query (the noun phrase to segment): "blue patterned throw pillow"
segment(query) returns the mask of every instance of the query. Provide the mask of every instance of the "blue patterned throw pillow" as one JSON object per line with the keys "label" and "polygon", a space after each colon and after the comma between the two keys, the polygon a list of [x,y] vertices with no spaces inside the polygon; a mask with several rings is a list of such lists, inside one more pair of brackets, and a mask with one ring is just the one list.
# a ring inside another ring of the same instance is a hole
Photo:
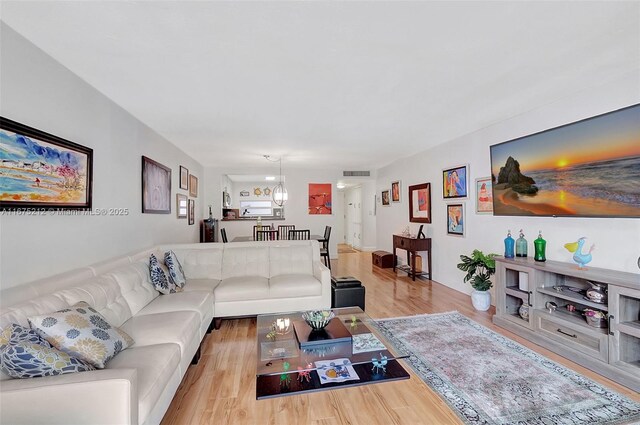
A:
{"label": "blue patterned throw pillow", "polygon": [[4,329],[0,335],[0,369],[13,378],[31,378],[94,370],[93,366],[81,360],[59,350],[51,346],[46,340],[42,340],[35,331],[16,324],[12,324]]}
{"label": "blue patterned throw pillow", "polygon": [[176,292],[174,284],[169,282],[167,275],[155,255],[151,253],[149,260],[149,266],[151,282],[156,290],[162,294],[165,295]]}
{"label": "blue patterned throw pillow", "polygon": [[178,259],[175,253],[171,250],[165,253],[164,260],[169,272],[169,280],[178,288],[182,288],[186,285],[186,280],[184,272]]}

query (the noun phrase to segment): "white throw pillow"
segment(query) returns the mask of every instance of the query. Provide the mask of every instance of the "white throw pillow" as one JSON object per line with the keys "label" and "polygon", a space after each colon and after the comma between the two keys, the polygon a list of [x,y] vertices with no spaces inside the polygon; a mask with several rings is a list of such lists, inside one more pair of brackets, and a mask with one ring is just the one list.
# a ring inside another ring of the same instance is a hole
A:
{"label": "white throw pillow", "polygon": [[71,307],[50,314],[28,317],[31,327],[44,339],[54,347],[72,356],[83,360],[95,367],[101,369],[105,367],[106,363],[120,352],[134,344],[133,339],[122,330],[109,324],[104,317],[86,303],[79,303]]}

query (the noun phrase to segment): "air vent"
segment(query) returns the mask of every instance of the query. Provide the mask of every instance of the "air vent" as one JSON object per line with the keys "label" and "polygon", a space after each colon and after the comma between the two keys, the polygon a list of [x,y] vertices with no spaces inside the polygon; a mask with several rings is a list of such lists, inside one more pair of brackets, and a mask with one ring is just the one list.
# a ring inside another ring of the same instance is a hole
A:
{"label": "air vent", "polygon": [[346,177],[369,177],[370,175],[370,171],[343,171],[343,176]]}

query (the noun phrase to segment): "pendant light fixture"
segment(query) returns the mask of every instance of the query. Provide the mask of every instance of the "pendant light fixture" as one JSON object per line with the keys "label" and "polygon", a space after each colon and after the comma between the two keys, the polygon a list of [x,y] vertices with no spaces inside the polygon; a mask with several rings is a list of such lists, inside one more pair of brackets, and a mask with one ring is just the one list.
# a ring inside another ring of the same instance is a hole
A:
{"label": "pendant light fixture", "polygon": [[[274,188],[272,194],[273,200],[275,204],[279,207],[284,206],[288,199],[288,195],[287,190],[283,183],[282,178],[282,157],[280,157],[278,161],[279,161],[279,182]],[[271,159],[269,155],[265,155],[266,159],[272,162],[276,162]]]}

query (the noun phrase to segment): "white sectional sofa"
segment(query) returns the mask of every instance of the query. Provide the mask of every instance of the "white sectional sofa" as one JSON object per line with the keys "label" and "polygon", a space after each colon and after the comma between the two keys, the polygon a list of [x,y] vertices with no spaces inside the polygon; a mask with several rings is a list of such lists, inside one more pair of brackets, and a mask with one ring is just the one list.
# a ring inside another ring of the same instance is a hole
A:
{"label": "white sectional sofa", "polygon": [[[29,327],[27,317],[54,312],[84,301],[101,313],[111,325],[120,327],[134,339],[135,343],[108,362],[105,369],[64,375],[25,379],[12,379],[5,375],[0,376],[0,423],[15,424],[156,424],[161,421],[192,359],[197,360],[200,344],[214,318],[232,317],[284,311],[330,308],[330,272],[320,261],[319,247],[317,241],[274,241],[221,244],[197,244],[161,246],[9,289],[0,292],[0,329],[14,322]],[[182,265],[187,281],[183,292],[160,296],[149,281],[148,257],[153,252],[160,260],[169,248],[174,251]]]}

